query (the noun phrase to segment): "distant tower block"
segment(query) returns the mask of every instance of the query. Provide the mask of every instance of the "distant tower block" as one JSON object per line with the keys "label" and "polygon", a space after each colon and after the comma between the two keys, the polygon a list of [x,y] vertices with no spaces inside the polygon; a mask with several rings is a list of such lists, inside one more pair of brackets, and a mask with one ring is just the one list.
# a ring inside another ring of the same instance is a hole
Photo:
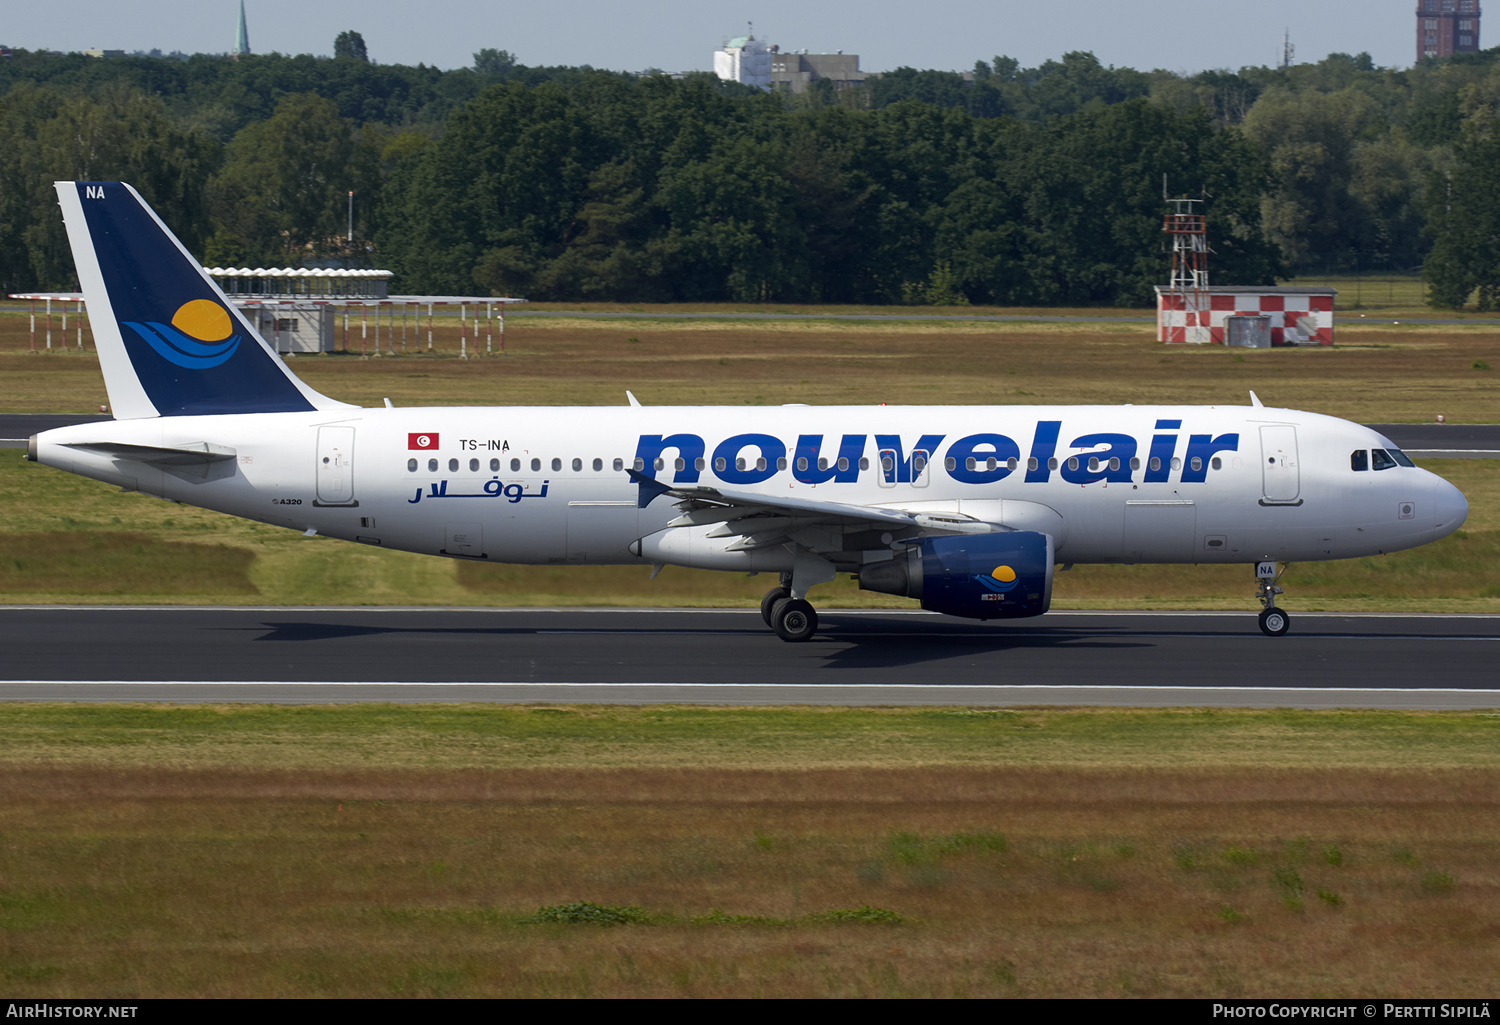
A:
{"label": "distant tower block", "polygon": [[240,0],[238,22],[235,43],[231,55],[236,58],[250,53],[246,15],[244,5],[244,0]]}
{"label": "distant tower block", "polygon": [[1479,0],[1417,0],[1416,51],[1418,61],[1430,57],[1444,58],[1460,53],[1476,53],[1480,48],[1480,20],[1481,12]]}
{"label": "distant tower block", "polygon": [[1163,230],[1172,240],[1172,261],[1169,288],[1173,308],[1181,312],[1184,337],[1180,340],[1192,343],[1206,343],[1211,341],[1207,262],[1208,252],[1206,218],[1194,208],[1204,201],[1180,198],[1167,200],[1174,210],[1166,215]]}

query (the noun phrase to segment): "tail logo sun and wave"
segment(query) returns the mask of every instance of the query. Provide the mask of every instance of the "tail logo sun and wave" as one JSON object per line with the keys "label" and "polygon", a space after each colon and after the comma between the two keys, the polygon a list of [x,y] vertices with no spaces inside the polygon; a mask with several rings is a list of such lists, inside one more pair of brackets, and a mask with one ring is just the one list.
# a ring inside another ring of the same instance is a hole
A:
{"label": "tail logo sun and wave", "polygon": [[83,293],[95,322],[101,365],[116,418],[294,412],[351,408],[314,391],[297,379],[279,357],[135,190],[123,182],[56,182],[56,186]]}
{"label": "tail logo sun and wave", "polygon": [[169,325],[154,321],[143,323],[131,321],[120,322],[142,338],[160,356],[178,367],[200,370],[220,366],[232,358],[242,339],[233,333],[233,323],[226,310],[216,302],[204,299],[193,299],[179,307]]}

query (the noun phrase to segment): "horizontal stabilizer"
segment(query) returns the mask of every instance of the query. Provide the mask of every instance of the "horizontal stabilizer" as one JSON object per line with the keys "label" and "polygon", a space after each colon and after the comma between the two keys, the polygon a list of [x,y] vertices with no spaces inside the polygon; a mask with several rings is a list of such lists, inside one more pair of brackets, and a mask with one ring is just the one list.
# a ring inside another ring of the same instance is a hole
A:
{"label": "horizontal stabilizer", "polygon": [[67,447],[87,449],[156,466],[185,466],[228,461],[237,458],[236,449],[204,442],[172,447],[139,445],[109,442],[64,442]]}

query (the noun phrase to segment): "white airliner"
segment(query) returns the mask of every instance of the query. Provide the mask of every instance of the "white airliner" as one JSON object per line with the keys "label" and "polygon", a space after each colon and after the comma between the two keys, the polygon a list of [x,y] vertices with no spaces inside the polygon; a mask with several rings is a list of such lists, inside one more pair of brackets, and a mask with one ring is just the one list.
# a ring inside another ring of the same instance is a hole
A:
{"label": "white airliner", "polygon": [[1276,604],[1278,563],[1367,557],[1423,545],[1455,531],[1468,515],[1464,495],[1366,427],[1327,416],[1261,406],[1201,406],[645,407],[485,407],[363,408],[327,398],[298,380],[132,188],[120,182],[58,182],[57,188],[115,419],[47,431],[30,439],[29,459],[131,490],[306,532],[419,553],[505,563],[672,566],[780,574],[761,606],[768,625],[787,642],[808,640],[818,626],[807,592],[841,572],[857,575],[861,588],[919,599],[924,609],[983,620],[1037,616],[1049,609],[1055,565],[1079,563],[1239,563],[1255,566],[1262,631],[1284,635],[1290,619]]}

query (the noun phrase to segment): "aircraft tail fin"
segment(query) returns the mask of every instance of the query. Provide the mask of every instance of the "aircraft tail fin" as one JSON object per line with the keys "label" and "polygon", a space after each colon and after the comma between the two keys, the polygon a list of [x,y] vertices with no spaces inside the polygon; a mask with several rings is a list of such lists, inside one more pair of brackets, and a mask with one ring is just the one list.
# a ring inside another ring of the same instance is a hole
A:
{"label": "aircraft tail fin", "polygon": [[352,408],[322,395],[298,380],[133,188],[122,182],[55,182],[112,409],[118,420],[161,416],[329,410]]}

